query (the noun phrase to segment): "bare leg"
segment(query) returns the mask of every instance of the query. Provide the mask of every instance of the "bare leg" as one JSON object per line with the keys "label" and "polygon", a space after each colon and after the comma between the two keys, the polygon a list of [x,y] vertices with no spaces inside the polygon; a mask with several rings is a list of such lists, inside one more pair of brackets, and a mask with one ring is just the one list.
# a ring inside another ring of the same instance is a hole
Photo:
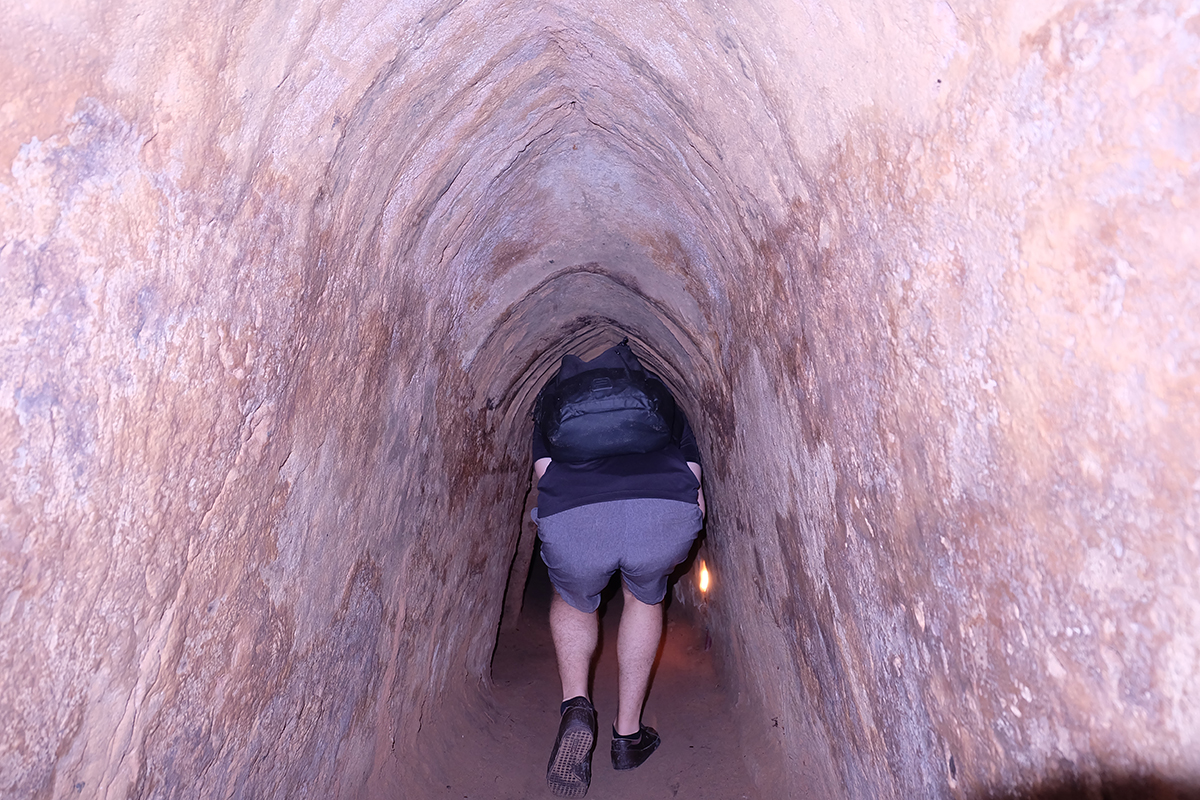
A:
{"label": "bare leg", "polygon": [[588,683],[591,661],[598,642],[598,614],[579,611],[564,601],[555,590],[550,609],[550,624],[558,662],[564,700],[579,696],[589,697]]}
{"label": "bare leg", "polygon": [[622,582],[624,604],[618,634],[619,702],[616,730],[619,735],[634,735],[640,730],[641,713],[648,687],[650,673],[662,635],[663,619],[662,603],[647,605],[636,599]]}

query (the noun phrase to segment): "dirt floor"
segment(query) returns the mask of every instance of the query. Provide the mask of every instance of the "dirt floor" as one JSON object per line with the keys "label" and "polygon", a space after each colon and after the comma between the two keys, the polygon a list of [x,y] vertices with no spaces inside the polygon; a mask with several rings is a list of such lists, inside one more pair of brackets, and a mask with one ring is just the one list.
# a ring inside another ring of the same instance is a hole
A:
{"label": "dirt floor", "polygon": [[[599,714],[599,733],[588,800],[659,800],[681,796],[694,800],[755,800],[759,798],[746,769],[730,703],[715,674],[709,651],[705,651],[705,633],[684,621],[681,614],[668,612],[666,633],[642,721],[658,730],[664,742],[645,764],[634,770],[619,773],[611,768],[609,749],[617,692],[616,635],[622,600],[614,582],[602,607],[602,631],[592,697]],[[473,800],[510,800],[554,797],[544,783],[546,767],[557,730],[561,694],[548,624],[550,585],[540,558],[535,557],[518,629],[501,634],[493,664],[494,701],[487,730],[464,735],[464,758],[456,778],[447,784],[443,797]]]}

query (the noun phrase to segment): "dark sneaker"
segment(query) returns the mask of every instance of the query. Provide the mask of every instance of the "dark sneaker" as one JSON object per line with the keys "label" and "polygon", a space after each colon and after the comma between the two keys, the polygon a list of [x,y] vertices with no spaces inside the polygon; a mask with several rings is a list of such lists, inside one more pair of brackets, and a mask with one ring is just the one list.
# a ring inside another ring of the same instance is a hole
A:
{"label": "dark sneaker", "polygon": [[657,748],[662,740],[653,728],[642,725],[637,738],[619,738],[614,727],[611,751],[612,765],[615,770],[626,770],[633,769],[641,765]]}
{"label": "dark sneaker", "polygon": [[590,785],[591,767],[591,758],[595,743],[597,729],[596,714],[593,706],[587,698],[581,696],[565,701],[562,706],[562,716],[557,737],[547,769],[547,783],[552,792],[561,797],[580,798],[585,795]]}

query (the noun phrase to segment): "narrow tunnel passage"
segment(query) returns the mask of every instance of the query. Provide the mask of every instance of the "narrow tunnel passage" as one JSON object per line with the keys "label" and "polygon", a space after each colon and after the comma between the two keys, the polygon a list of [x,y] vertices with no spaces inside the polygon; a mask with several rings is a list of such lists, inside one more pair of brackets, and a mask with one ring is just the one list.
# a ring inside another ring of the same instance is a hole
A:
{"label": "narrow tunnel passage", "polygon": [[687,409],[706,461],[707,553],[722,595],[707,611],[715,676],[728,691],[749,777],[762,797],[788,797],[800,781],[823,797],[1200,796],[1200,296],[1197,252],[1200,12],[1192,2],[1021,3],[669,2],[659,4],[414,0],[176,3],[72,1],[7,9],[0,73],[0,463],[0,798],[437,797],[465,734],[452,724],[496,703],[490,670],[514,559],[529,476],[528,407],[563,352],[589,353],[628,334]]}

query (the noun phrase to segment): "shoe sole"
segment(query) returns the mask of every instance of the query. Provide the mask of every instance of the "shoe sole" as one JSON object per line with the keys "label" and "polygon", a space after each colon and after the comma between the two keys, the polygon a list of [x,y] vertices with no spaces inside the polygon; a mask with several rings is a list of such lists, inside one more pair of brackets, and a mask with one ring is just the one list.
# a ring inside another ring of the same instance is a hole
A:
{"label": "shoe sole", "polygon": [[560,797],[582,798],[588,790],[590,781],[582,781],[577,772],[577,767],[589,758],[594,741],[591,731],[585,728],[578,728],[565,732],[547,772],[547,783],[552,792]]}

